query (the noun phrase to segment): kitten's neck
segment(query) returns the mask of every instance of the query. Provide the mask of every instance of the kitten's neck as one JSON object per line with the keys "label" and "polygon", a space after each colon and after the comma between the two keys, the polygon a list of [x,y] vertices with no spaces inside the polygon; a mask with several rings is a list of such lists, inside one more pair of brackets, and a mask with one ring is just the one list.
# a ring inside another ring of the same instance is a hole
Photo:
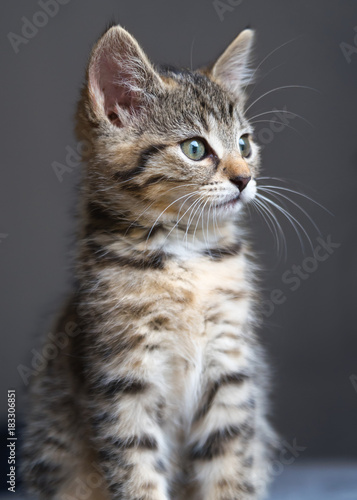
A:
{"label": "kitten's neck", "polygon": [[93,249],[101,248],[103,252],[112,252],[130,257],[132,253],[139,255],[164,254],[186,259],[201,255],[210,255],[222,249],[236,249],[241,246],[244,236],[244,232],[240,230],[236,222],[232,220],[210,222],[199,220],[189,225],[170,223],[140,223],[127,213],[117,214],[111,214],[95,203],[89,203],[87,207],[85,221],[82,232],[81,239],[84,244],[89,243]]}

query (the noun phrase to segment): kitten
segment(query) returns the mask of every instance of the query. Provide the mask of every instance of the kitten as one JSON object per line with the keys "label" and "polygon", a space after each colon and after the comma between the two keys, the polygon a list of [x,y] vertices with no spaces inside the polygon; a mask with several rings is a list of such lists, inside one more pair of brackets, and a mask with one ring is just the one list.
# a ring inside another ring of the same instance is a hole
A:
{"label": "kitten", "polygon": [[242,227],[246,219],[244,208],[255,196],[260,151],[252,139],[252,128],[244,115],[245,87],[250,81],[249,62],[254,32],[246,29],[236,38],[212,67],[197,71],[179,70],[169,67],[154,68],[133,37],[121,27],[113,27],[104,34],[92,51],[77,115],[77,137],[90,142],[91,153],[87,160],[81,196],[81,224],[76,269],[78,287],[58,322],[55,333],[64,347],[32,384],[32,407],[26,433],[23,471],[30,489],[42,499],[165,500],[169,499],[226,500],[262,499],[268,482],[270,458],[277,440],[266,418],[267,372],[261,348],[254,331],[257,320],[254,263]]}

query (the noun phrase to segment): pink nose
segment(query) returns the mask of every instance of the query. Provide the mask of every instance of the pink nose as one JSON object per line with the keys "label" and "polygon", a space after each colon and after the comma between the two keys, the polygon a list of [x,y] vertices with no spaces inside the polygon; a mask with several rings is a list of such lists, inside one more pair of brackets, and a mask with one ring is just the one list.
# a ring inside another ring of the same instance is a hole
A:
{"label": "pink nose", "polygon": [[230,179],[230,180],[239,190],[241,192],[244,190],[251,179],[251,176],[248,177],[238,176]]}

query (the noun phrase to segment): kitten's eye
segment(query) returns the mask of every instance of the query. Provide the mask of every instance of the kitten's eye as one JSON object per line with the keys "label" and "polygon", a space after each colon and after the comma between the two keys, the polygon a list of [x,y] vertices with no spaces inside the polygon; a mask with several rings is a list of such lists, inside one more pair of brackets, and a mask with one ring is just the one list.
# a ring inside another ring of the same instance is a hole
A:
{"label": "kitten's eye", "polygon": [[202,159],[206,156],[207,152],[204,142],[199,139],[190,139],[185,141],[180,144],[182,150],[187,157],[193,160],[198,161]]}
{"label": "kitten's eye", "polygon": [[241,153],[244,158],[248,158],[250,156],[251,152],[251,147],[249,139],[249,134],[245,134],[241,136],[239,140],[239,145]]}

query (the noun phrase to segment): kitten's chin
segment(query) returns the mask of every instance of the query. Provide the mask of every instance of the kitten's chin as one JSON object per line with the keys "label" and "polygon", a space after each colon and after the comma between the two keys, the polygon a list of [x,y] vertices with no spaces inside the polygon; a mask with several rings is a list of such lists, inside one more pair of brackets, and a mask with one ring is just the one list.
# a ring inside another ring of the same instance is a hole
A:
{"label": "kitten's chin", "polygon": [[242,211],[243,208],[255,198],[257,190],[256,187],[256,182],[253,178],[248,184],[245,189],[237,194],[233,193],[232,195],[222,202],[217,203],[216,208],[217,215],[223,218],[227,218],[233,215],[238,214]]}
{"label": "kitten's chin", "polygon": [[240,194],[234,198],[226,202],[221,203],[216,206],[216,215],[219,219],[224,220],[231,219],[237,217],[242,211],[246,203],[241,200]]}

